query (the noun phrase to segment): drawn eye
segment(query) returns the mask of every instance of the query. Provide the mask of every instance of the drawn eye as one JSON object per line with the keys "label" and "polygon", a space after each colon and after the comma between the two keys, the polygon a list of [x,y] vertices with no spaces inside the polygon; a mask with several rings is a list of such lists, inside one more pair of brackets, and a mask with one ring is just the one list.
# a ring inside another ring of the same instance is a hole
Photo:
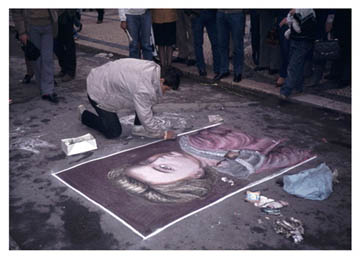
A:
{"label": "drawn eye", "polygon": [[164,170],[169,170],[170,171],[174,169],[164,164],[161,164],[159,167]]}

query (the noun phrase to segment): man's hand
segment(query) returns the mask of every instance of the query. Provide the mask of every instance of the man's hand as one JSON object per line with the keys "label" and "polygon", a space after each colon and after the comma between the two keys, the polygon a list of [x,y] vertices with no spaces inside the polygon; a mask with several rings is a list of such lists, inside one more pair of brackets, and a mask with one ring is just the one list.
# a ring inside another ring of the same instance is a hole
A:
{"label": "man's hand", "polygon": [[326,33],[330,32],[332,30],[333,24],[332,23],[328,23],[328,21],[325,25],[325,29]]}
{"label": "man's hand", "polygon": [[121,21],[120,27],[124,30],[128,29],[127,28],[127,22],[125,21]]}
{"label": "man's hand", "polygon": [[177,138],[177,134],[173,131],[171,130],[167,130],[169,131],[165,131],[164,138],[166,140],[173,140]]}
{"label": "man's hand", "polygon": [[281,27],[286,24],[287,24],[287,17],[285,17],[285,19],[284,17],[280,23],[279,22],[279,27]]}
{"label": "man's hand", "polygon": [[22,44],[26,45],[28,38],[29,38],[27,34],[25,33],[19,36],[19,40],[20,40]]}

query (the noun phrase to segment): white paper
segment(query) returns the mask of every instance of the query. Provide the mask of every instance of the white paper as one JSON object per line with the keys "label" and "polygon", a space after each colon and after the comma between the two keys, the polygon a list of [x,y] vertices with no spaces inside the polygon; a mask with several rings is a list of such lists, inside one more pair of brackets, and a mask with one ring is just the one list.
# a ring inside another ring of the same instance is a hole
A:
{"label": "white paper", "polygon": [[66,155],[68,156],[85,152],[97,149],[97,146],[95,138],[89,133],[82,136],[76,138],[72,138],[62,139],[61,142],[61,146]]}

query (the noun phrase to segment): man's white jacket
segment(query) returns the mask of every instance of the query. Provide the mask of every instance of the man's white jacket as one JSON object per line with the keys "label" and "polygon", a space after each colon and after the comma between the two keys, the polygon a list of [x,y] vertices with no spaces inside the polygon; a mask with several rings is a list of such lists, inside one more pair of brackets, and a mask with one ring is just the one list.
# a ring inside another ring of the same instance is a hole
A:
{"label": "man's white jacket", "polygon": [[160,66],[152,61],[128,58],[118,60],[109,62],[101,66],[91,70],[87,78],[87,93],[91,99],[98,103],[98,107],[106,111],[117,112],[126,109],[130,109],[135,110],[142,124],[151,137],[162,138],[164,133],[157,125],[153,115],[152,106],[158,102],[162,95],[160,83]]}

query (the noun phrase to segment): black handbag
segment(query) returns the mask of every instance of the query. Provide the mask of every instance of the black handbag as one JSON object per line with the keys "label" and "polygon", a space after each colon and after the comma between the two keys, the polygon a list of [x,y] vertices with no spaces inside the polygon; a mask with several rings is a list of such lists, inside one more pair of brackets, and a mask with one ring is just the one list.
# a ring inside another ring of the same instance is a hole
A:
{"label": "black handbag", "polygon": [[22,48],[25,53],[26,58],[31,61],[36,61],[40,55],[40,50],[29,40],[27,40],[27,42],[25,46],[23,44]]}
{"label": "black handbag", "polygon": [[331,60],[336,60],[339,58],[340,54],[340,47],[338,39],[332,39],[330,40],[316,40],[314,43],[313,59],[316,61]]}

